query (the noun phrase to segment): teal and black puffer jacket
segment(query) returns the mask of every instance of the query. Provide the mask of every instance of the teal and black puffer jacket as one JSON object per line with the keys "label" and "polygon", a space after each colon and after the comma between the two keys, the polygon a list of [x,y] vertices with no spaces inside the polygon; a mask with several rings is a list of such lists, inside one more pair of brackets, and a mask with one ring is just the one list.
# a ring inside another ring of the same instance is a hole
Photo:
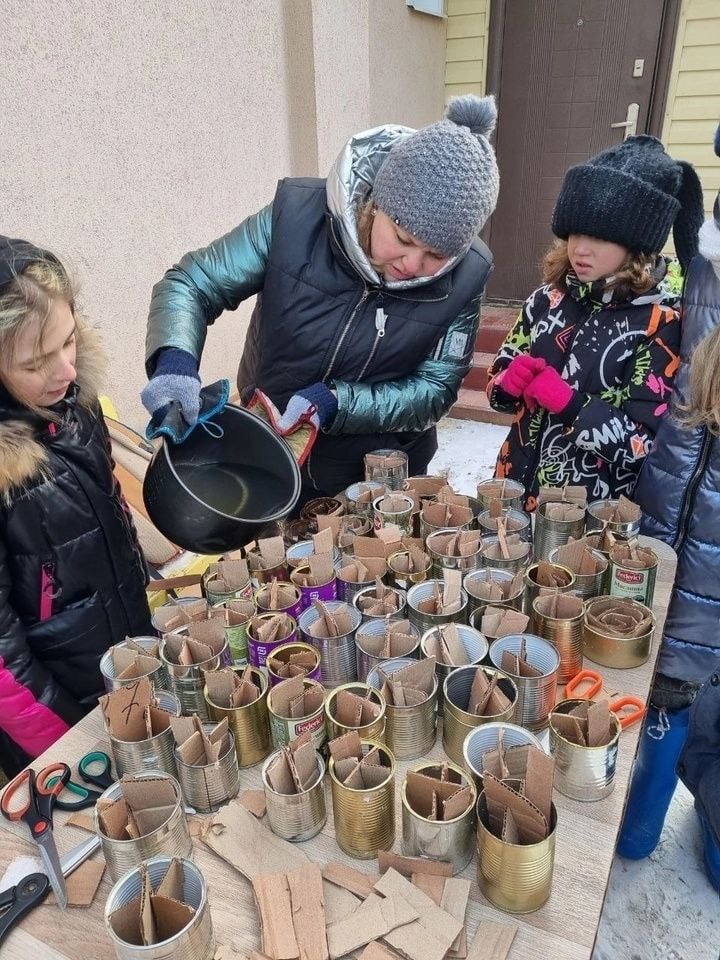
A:
{"label": "teal and black puffer jacket", "polygon": [[489,251],[478,239],[462,259],[452,261],[434,277],[387,284],[375,271],[357,242],[356,208],[369,193],[375,175],[393,143],[412,132],[403,127],[381,127],[352,138],[327,179],[289,179],[281,181],[271,204],[204,249],[187,254],[153,289],[147,343],[148,370],[152,370],[157,351],[171,345],[201,357],[208,326],[225,310],[234,310],[245,298],[258,295],[237,378],[241,394],[251,385],[261,388],[282,411],[291,395],[313,382],[324,381],[337,390],[338,412],[333,422],[319,438],[304,469],[306,486],[328,495],[361,478],[364,453],[383,447],[407,450],[412,472],[424,472],[436,448],[434,425],[448,411],[471,364],[478,323],[480,299],[492,264]]}

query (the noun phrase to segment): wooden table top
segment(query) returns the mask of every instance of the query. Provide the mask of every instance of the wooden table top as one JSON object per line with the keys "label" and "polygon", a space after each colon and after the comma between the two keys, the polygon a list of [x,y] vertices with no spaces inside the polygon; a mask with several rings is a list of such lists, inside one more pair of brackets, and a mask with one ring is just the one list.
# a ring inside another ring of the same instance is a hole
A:
{"label": "wooden table top", "polygon": [[[519,926],[508,960],[583,960],[591,956],[604,899],[641,726],[637,723],[622,733],[613,793],[602,801],[581,803],[553,793],[558,813],[555,869],[551,897],[538,912],[516,917],[491,907],[477,887],[477,855],[461,875],[473,881],[466,918],[469,944],[480,920],[493,920]],[[56,906],[42,904],[16,926],[2,947],[2,960],[112,960],[115,954],[103,922],[104,905],[112,884],[107,871],[92,905],[88,908],[69,908],[64,915]],[[258,915],[249,882],[196,839],[194,859],[207,880],[215,934],[219,943],[232,944],[242,957],[260,948]],[[586,661],[587,666],[600,670],[610,693],[634,695],[646,700],[650,688],[675,571],[675,555],[671,548],[654,539],[642,537],[641,542],[655,550],[660,559],[653,606],[657,621],[651,657],[643,666],[630,670],[609,670]],[[34,763],[35,769],[60,759],[76,767],[78,759],[105,739],[98,708],[65,735]],[[346,857],[335,843],[329,787],[327,791],[328,821],[320,835],[300,845],[306,856],[322,865],[337,860],[369,873],[377,870],[377,861],[359,861]],[[0,818],[0,876],[11,860],[20,855],[36,856],[36,849],[23,827]],[[88,836],[84,831],[66,824],[68,813],[56,810],[54,831],[61,856]],[[241,789],[261,788],[259,765],[241,772]],[[396,792],[398,830],[394,850],[401,850],[399,788]],[[444,759],[440,732],[430,757]],[[409,763],[399,763],[396,783],[401,783]]]}

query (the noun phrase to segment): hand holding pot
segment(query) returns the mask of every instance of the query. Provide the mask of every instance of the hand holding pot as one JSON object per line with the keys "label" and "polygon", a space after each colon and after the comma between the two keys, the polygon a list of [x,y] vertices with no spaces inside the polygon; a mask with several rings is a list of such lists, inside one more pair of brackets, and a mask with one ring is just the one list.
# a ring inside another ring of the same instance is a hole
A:
{"label": "hand holding pot", "polygon": [[156,428],[160,426],[172,408],[172,404],[179,404],[184,422],[191,426],[197,422],[200,408],[200,382],[197,360],[189,352],[175,348],[166,348],[159,353],[154,373],[141,394],[141,401],[152,417],[150,428]]}
{"label": "hand holding pot", "polygon": [[278,429],[283,433],[290,432],[305,422],[313,424],[318,430],[330,425],[336,416],[338,406],[336,394],[326,384],[319,382],[304,388],[291,397],[284,412],[277,422]]}

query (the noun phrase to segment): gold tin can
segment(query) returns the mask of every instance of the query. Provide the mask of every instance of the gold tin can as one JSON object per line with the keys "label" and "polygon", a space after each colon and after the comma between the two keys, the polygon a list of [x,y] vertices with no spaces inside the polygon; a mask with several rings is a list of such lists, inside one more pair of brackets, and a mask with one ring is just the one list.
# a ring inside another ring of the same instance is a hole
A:
{"label": "gold tin can", "polygon": [[292,655],[302,653],[311,656],[314,664],[307,671],[306,676],[310,679],[320,682],[321,678],[320,665],[320,653],[313,644],[297,641],[283,644],[275,649],[266,661],[269,681],[271,688],[287,678],[276,673],[270,665],[277,662],[288,663]]}
{"label": "gold tin can", "polygon": [[483,894],[493,905],[506,912],[518,914],[530,913],[540,908],[550,897],[554,865],[557,816],[555,805],[551,805],[550,833],[545,839],[533,844],[511,844],[496,837],[488,828],[488,816],[484,790],[478,798],[477,810],[478,884]]}
{"label": "gold tin can", "polygon": [[556,704],[549,717],[549,739],[550,751],[555,760],[553,785],[561,794],[575,800],[586,802],[604,799],[613,791],[620,732],[622,728],[616,714],[610,712],[610,721],[613,731],[612,739],[606,744],[598,746],[585,746],[571,742],[560,734],[554,724],[555,715],[569,713],[574,707],[589,701],[578,699],[567,699]]}
{"label": "gold tin can", "polygon": [[583,627],[583,637],[584,653],[587,658],[595,663],[612,668],[624,669],[638,667],[649,660],[655,628],[655,617],[650,609],[637,601],[625,599],[627,603],[635,604],[645,616],[650,618],[651,626],[644,634],[638,637],[626,638],[615,636],[607,632],[603,632],[588,624],[587,617],[597,605],[610,603],[614,599],[602,595],[586,602]]}
{"label": "gold tin can", "polygon": [[[461,766],[464,762],[463,748],[466,737],[474,728],[490,722],[512,722],[518,697],[517,687],[513,680],[501,671],[490,667],[470,665],[456,668],[447,675],[443,685],[445,701],[443,723],[443,747],[447,756],[455,763]],[[498,678],[498,686],[511,702],[506,710],[496,715],[487,715],[481,716],[468,712],[470,693],[477,670],[482,670],[490,681],[496,674]]]}
{"label": "gold tin can", "polygon": [[309,714],[299,717],[286,717],[277,712],[277,704],[273,702],[280,685],[276,685],[269,690],[267,697],[267,707],[273,744],[277,748],[286,745],[305,732],[309,733],[316,750],[320,750],[326,741],[324,706],[324,689],[320,683],[306,677],[303,681],[304,691],[314,689],[320,692],[321,698],[319,706]]}
{"label": "gold tin can", "polygon": [[539,563],[532,563],[526,570],[524,576],[525,590],[523,604],[523,610],[530,617],[534,601],[537,597],[549,593],[562,592],[560,593],[571,592],[575,589],[575,574],[567,567],[557,564],[549,564],[553,569],[553,573],[560,582],[556,587],[546,587],[538,584],[537,579]]}
{"label": "gold tin can", "polygon": [[554,600],[553,595],[538,596],[533,603],[530,627],[532,632],[554,644],[560,656],[560,664],[558,674],[558,682],[564,684],[573,677],[582,669],[583,659],[583,635],[584,605],[582,599],[572,594],[562,598],[567,605],[566,616],[554,616],[547,612],[550,605]]}
{"label": "gold tin can", "polygon": [[237,668],[237,672],[251,671],[252,681],[261,693],[256,700],[246,705],[237,707],[224,707],[216,704],[209,699],[206,686],[203,691],[207,707],[210,720],[219,721],[227,716],[230,729],[234,735],[239,768],[243,768],[255,765],[265,758],[271,750],[271,738],[267,704],[268,690],[268,681],[266,675],[260,670],[254,667]]}
{"label": "gold tin can", "polygon": [[391,850],[395,839],[395,757],[384,744],[373,741],[362,741],[363,756],[376,747],[380,755],[381,765],[387,768],[387,778],[377,786],[370,788],[355,789],[345,786],[336,775],[334,758],[330,756],[328,769],[330,777],[336,840],[341,849],[349,856],[360,859],[372,859],[377,857],[378,850]]}
{"label": "gold tin can", "polygon": [[[361,739],[385,743],[386,709],[385,699],[379,691],[364,683],[352,682],[336,688],[329,692],[324,705],[325,719],[325,725],[328,741],[332,740],[354,730],[358,733]],[[372,722],[358,727],[350,726],[339,721],[336,716],[337,697],[341,691],[348,691],[379,706],[380,710],[379,714]]]}
{"label": "gold tin can", "polygon": [[429,556],[424,570],[411,573],[405,572],[397,568],[400,564],[401,559],[409,556],[408,550],[402,550],[390,555],[387,560],[387,566],[388,572],[386,578],[388,585],[400,590],[406,591],[415,584],[424,582],[430,575],[432,561]]}

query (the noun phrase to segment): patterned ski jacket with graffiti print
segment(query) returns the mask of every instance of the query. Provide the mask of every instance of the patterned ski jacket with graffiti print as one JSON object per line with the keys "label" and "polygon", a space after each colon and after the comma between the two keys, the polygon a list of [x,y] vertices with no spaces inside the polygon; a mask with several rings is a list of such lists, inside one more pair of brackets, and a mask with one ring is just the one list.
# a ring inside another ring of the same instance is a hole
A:
{"label": "patterned ski jacket with graffiti print", "polygon": [[[529,298],[490,368],[488,395],[492,408],[515,413],[515,419],[497,458],[496,476],[513,478],[525,485],[525,508],[533,511],[540,486],[583,485],[587,490],[589,500],[632,495],[641,465],[649,451],[661,417],[665,414],[679,362],[680,329],[679,296],[669,288],[666,261],[661,258],[656,269],[656,286],[631,300],[615,300],[602,281],[582,285],[572,273],[566,277],[567,294],[551,284],[539,288]],[[552,414],[540,406],[531,411],[522,398],[511,397],[495,380],[517,354],[530,352],[558,371],[578,395],[563,413]]]}

